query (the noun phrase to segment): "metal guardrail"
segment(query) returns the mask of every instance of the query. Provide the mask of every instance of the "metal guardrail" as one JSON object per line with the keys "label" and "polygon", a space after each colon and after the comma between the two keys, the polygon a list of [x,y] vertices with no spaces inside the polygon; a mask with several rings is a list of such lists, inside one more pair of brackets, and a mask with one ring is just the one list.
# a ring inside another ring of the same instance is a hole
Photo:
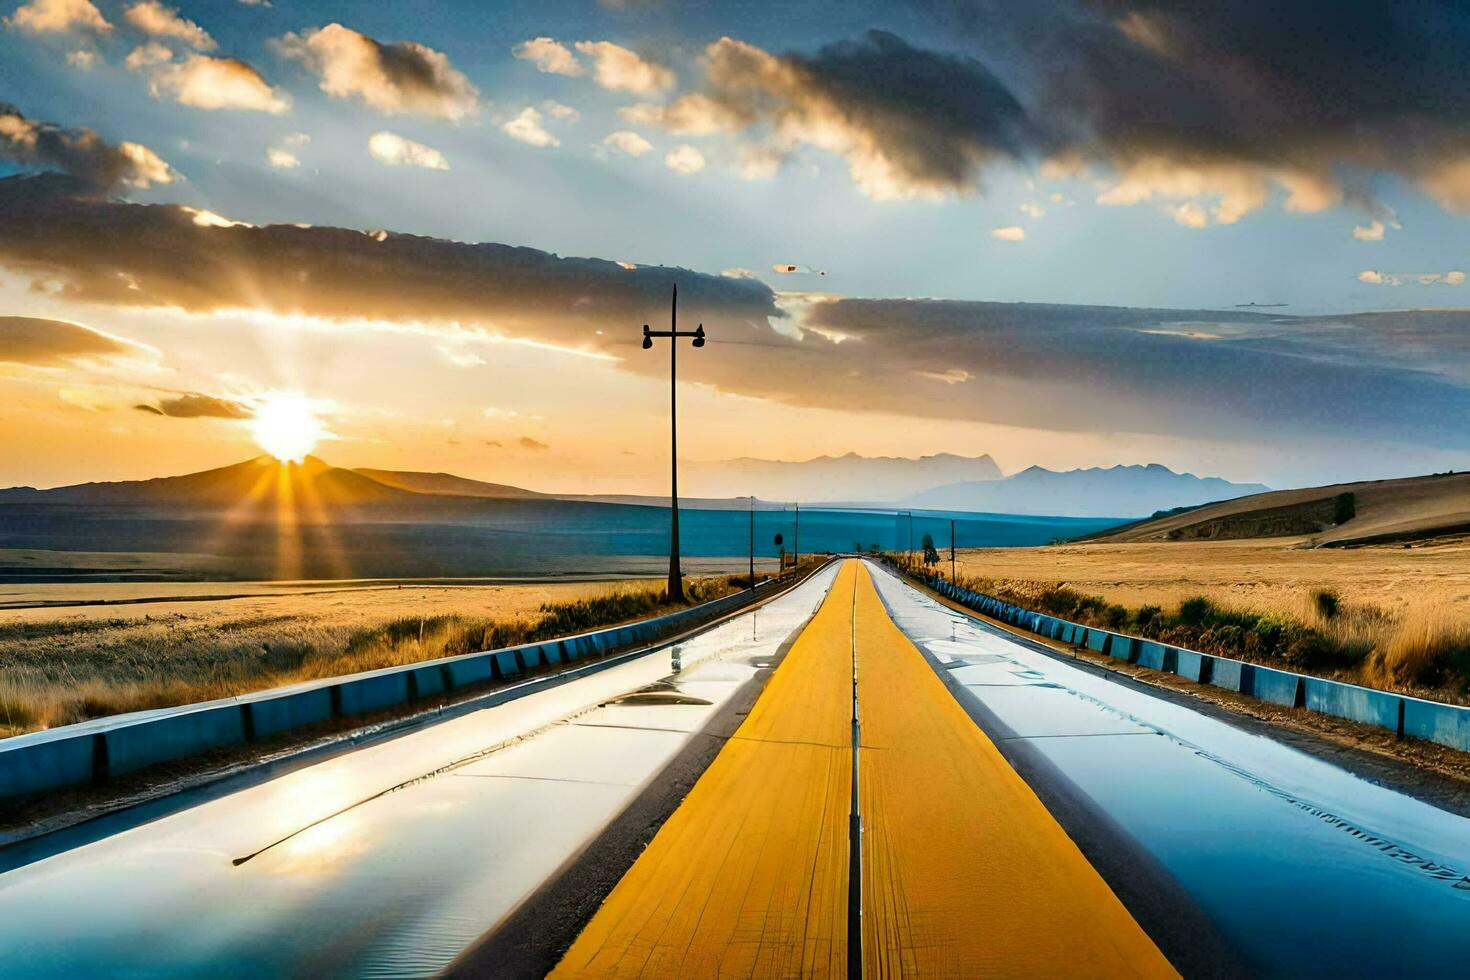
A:
{"label": "metal guardrail", "polygon": [[653,646],[774,594],[768,580],[748,589],[663,616],[543,642],[454,656],[303,683],[204,702],[113,716],[0,740],[0,800],[95,783],[208,751],[242,746],[304,727],[439,697],[496,681],[511,680],[544,666],[571,666],[606,653]]}
{"label": "metal guardrail", "polygon": [[1446,704],[1195,651],[1063,620],[1007,603],[995,597],[961,588],[941,579],[920,579],[927,587],[965,607],[1046,638],[1081,647],[1131,663],[1174,674],[1199,683],[1213,685],[1282,706],[1302,708],[1322,714],[1382,727],[1401,737],[1410,736],[1470,752],[1470,707]]}

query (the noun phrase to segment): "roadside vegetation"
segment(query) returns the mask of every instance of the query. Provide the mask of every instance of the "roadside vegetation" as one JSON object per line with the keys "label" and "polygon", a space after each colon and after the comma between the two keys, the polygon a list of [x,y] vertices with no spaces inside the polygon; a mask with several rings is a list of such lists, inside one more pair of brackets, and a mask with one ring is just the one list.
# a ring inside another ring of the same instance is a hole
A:
{"label": "roadside vegetation", "polygon": [[[634,582],[504,586],[484,588],[385,590],[201,604],[180,603],[159,614],[140,606],[127,616],[87,614],[10,616],[0,621],[0,737],[121,713],[209,700],[292,683],[555,638],[674,611],[660,582]],[[688,602],[703,602],[749,586],[745,575],[685,580]]]}
{"label": "roadside vegetation", "polygon": [[1193,595],[1167,606],[1148,603],[1129,606],[1063,584],[961,575],[959,584],[1020,606],[1079,623],[1093,625],[1199,651],[1391,689],[1470,703],[1470,625],[1441,606],[1417,605],[1396,613],[1371,603],[1347,603],[1335,588],[1317,587],[1303,590],[1295,602],[1265,612],[1222,605],[1204,595]]}

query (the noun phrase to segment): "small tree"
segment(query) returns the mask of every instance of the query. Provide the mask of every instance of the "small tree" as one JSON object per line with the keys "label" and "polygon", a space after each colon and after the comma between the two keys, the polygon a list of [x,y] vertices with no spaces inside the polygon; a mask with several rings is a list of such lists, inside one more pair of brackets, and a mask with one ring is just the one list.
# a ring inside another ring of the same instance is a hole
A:
{"label": "small tree", "polygon": [[926,566],[937,565],[941,561],[931,534],[925,533],[922,538],[923,557],[923,561]]}

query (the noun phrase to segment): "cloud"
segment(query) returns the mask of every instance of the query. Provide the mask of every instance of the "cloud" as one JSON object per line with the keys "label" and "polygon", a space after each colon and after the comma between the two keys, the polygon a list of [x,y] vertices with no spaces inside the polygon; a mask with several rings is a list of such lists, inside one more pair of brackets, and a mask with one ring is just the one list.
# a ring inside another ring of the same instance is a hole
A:
{"label": "cloud", "polygon": [[312,141],[310,135],[304,132],[297,132],[282,137],[275,146],[269,147],[267,151],[267,161],[270,166],[280,169],[294,169],[300,167],[300,159],[294,149],[307,145]]}
{"label": "cloud", "polygon": [[653,147],[651,143],[638,133],[630,131],[618,131],[608,135],[603,141],[604,145],[632,157],[638,157],[652,151]]}
{"label": "cloud", "polygon": [[143,0],[127,8],[124,17],[136,29],[152,37],[178,40],[199,51],[212,51],[218,45],[209,34],[195,23],[182,17],[177,11],[155,0]]}
{"label": "cloud", "polygon": [[[403,329],[461,338],[468,332],[482,339],[535,344],[609,359],[637,353],[637,326],[667,315],[669,286],[677,279],[682,313],[710,329],[766,330],[769,318],[785,319],[770,288],[757,280],[736,280],[669,267],[626,268],[604,259],[565,258],[535,249],[490,243],[471,244],[418,236],[294,224],[220,227],[195,221],[198,213],[172,204],[141,205],[106,198],[55,175],[0,178],[0,266],[40,285],[62,300],[137,308],[173,308],[195,314],[249,309],[263,314],[340,321],[343,329]],[[606,329],[622,322],[627,330]]]}
{"label": "cloud", "polygon": [[551,116],[558,120],[570,123],[574,123],[580,119],[580,112],[573,107],[551,100],[542,103],[542,108]]}
{"label": "cloud", "polygon": [[1034,220],[1038,220],[1045,216],[1046,212],[1042,206],[1034,202],[1027,202],[1019,205],[1019,211]]}
{"label": "cloud", "polygon": [[83,48],[71,51],[65,56],[68,64],[83,71],[90,71],[103,61],[97,51]]}
{"label": "cloud", "polygon": [[127,360],[150,359],[155,352],[147,346],[69,321],[18,316],[0,316],[0,362],[48,368],[62,367],[101,360]]}
{"label": "cloud", "polygon": [[136,404],[134,409],[171,418],[202,418],[245,419],[253,417],[253,413],[249,407],[237,402],[196,393],[189,393],[174,397],[160,399],[157,404]]}
{"label": "cloud", "polygon": [[60,33],[78,30],[105,33],[111,30],[112,26],[90,0],[33,0],[17,8],[4,22],[10,27],[33,33]]}
{"label": "cloud", "polygon": [[704,169],[706,161],[702,152],[692,145],[686,144],[681,144],[668,152],[665,157],[665,163],[668,168],[684,176],[692,175]]}
{"label": "cloud", "polygon": [[109,143],[92,130],[83,127],[67,129],[56,124],[27,118],[14,106],[0,101],[0,158],[30,168],[54,168],[103,189],[123,187],[146,188],[153,185],[171,183],[177,176],[166,162],[147,146],[132,142]]}
{"label": "cloud", "polygon": [[125,60],[125,65],[129,70],[138,71],[172,60],[173,52],[167,46],[155,41],[150,41],[136,47],[128,54]]}
{"label": "cloud", "polygon": [[593,79],[599,86],[612,91],[622,91],[646,96],[657,95],[673,88],[676,83],[676,75],[667,67],[646,59],[635,52],[608,41],[578,41],[575,45],[577,51],[593,60],[594,68]]}
{"label": "cloud", "polygon": [[487,365],[487,360],[474,352],[448,345],[436,345],[435,349],[452,367],[467,368]]}
{"label": "cloud", "polygon": [[1458,286],[1464,284],[1466,277],[1465,272],[1456,270],[1440,273],[1386,273],[1376,270],[1364,270],[1358,274],[1357,279],[1361,282],[1368,284],[1390,286],[1399,286],[1411,283],[1422,285],[1437,285]]}
{"label": "cloud", "polygon": [[550,448],[548,444],[528,436],[522,436],[517,441],[517,445],[521,448],[529,450],[538,451],[548,450]]}
{"label": "cloud", "polygon": [[440,151],[387,131],[379,131],[369,138],[369,152],[378,161],[391,166],[412,166],[435,170],[450,170],[449,163]]}
{"label": "cloud", "polygon": [[167,63],[153,72],[149,83],[150,91],[156,98],[166,98],[181,104],[205,110],[238,110],[282,114],[291,107],[289,95],[271,87],[256,69],[239,59],[194,54],[181,63]]}
{"label": "cloud", "polygon": [[727,131],[766,146],[760,173],[768,173],[783,154],[805,145],[845,156],[852,179],[867,196],[883,200],[971,193],[982,165],[997,158],[1020,159],[1027,154],[1032,126],[1015,95],[976,59],[922,50],[887,32],[871,31],[860,40],[828,45],[813,55],[777,55],[726,36],[708,46],[705,53],[707,91],[682,97],[666,108],[642,110],[648,118],[678,132]]}
{"label": "cloud", "polygon": [[1009,243],[1018,243],[1026,240],[1026,234],[1025,229],[1019,226],[996,227],[991,233],[991,237],[996,240]]}
{"label": "cloud", "polygon": [[558,139],[542,126],[540,111],[532,107],[526,107],[516,116],[505,123],[501,128],[506,134],[519,141],[538,147],[552,147],[560,145]]}
{"label": "cloud", "polygon": [[381,42],[336,23],[300,34],[288,33],[275,43],[282,56],[299,60],[320,77],[320,89],[333,98],[355,99],[384,114],[414,114],[457,121],[478,111],[479,90],[440,52],[413,41]]}
{"label": "cloud", "polygon": [[513,50],[513,56],[518,59],[532,61],[540,72],[568,76],[581,76],[585,70],[574,54],[566,46],[550,37],[541,36],[518,44]]}
{"label": "cloud", "polygon": [[1368,189],[1376,172],[1388,172],[1419,185],[1447,210],[1470,215],[1470,82],[1458,53],[1470,46],[1470,11],[1458,0],[1362,0],[1352,4],[1135,0],[924,0],[925,34],[944,36],[944,51],[927,49],[880,30],[811,51],[772,52],[728,36],[706,48],[701,85],[670,103],[630,106],[625,113],[634,125],[659,125],[674,133],[724,133],[738,145],[755,142],[791,155],[806,148],[840,154],[860,190],[877,200],[972,194],[995,165],[1041,166],[1048,179],[1079,178],[1098,183],[1100,203],[1124,207],[1153,202],[1189,226],[1233,223],[1268,206],[1303,215],[1349,206],[1392,228],[1389,213]]}
{"label": "cloud", "polygon": [[1371,242],[1382,241],[1384,237],[1385,225],[1382,221],[1373,220],[1364,226],[1355,226],[1352,230],[1352,237],[1360,241]]}
{"label": "cloud", "polygon": [[669,285],[677,279],[685,322],[702,322],[717,354],[681,362],[681,377],[722,391],[798,406],[1085,432],[1159,434],[1198,439],[1248,439],[1267,429],[1284,438],[1343,438],[1470,450],[1470,314],[1460,311],[1415,311],[1347,316],[1293,317],[1244,311],[1169,310],[903,299],[846,299],[814,293],[779,296],[758,280],[559,256],[532,249],[327,227],[199,225],[195,214],[173,205],[140,205],[79,192],[76,183],[52,176],[0,180],[0,265],[66,301],[142,309],[162,307],[193,313],[246,310],[321,329],[412,331],[440,344],[513,343],[602,358],[608,367],[667,381],[667,362],[639,351],[637,325],[666,317]]}

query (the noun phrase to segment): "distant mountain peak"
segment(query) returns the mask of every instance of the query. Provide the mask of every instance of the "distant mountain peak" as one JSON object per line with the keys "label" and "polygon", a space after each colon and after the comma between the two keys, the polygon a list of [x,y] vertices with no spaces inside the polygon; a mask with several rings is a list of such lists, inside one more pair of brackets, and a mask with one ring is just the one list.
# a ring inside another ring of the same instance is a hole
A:
{"label": "distant mountain peak", "polygon": [[1257,484],[1238,484],[1216,477],[1201,478],[1189,473],[1179,473],[1162,464],[1148,462],[1057,471],[1034,465],[1000,481],[967,481],[936,487],[908,498],[904,503],[916,507],[1018,514],[1105,517],[1146,516],[1156,511],[1201,504],[1263,492],[1270,488]]}

